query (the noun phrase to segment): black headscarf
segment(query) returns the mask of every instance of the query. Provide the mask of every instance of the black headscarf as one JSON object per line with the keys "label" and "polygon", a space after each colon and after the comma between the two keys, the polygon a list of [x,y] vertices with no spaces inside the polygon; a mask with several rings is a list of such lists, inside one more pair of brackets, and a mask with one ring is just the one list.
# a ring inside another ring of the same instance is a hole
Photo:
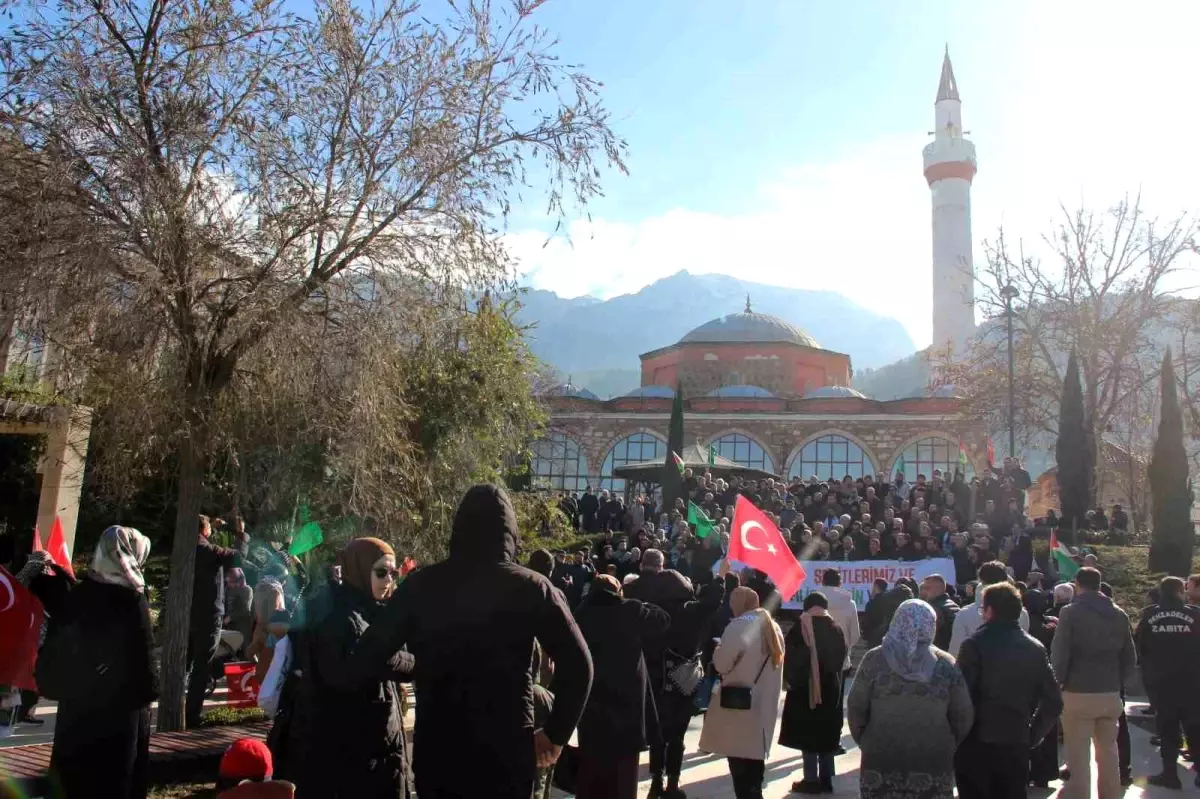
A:
{"label": "black headscarf", "polygon": [[481,484],[473,487],[467,491],[460,503],[454,517],[449,545],[449,559],[458,562],[497,563],[514,562],[519,538],[519,529],[512,503],[503,488],[489,484]]}

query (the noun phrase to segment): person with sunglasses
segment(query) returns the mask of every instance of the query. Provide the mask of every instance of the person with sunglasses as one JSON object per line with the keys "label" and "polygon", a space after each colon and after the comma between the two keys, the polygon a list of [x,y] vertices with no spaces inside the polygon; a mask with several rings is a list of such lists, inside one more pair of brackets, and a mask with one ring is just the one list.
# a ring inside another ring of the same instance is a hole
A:
{"label": "person with sunglasses", "polygon": [[415,661],[407,652],[398,652],[374,668],[368,678],[350,680],[347,664],[358,642],[382,610],[400,578],[393,547],[378,538],[351,539],[337,557],[343,579],[315,597],[308,611],[310,627],[299,654],[302,673],[297,720],[306,727],[305,733],[294,737],[308,750],[297,760],[304,765],[295,780],[302,795],[350,799],[407,798],[412,790],[404,730],[399,682],[409,679]]}

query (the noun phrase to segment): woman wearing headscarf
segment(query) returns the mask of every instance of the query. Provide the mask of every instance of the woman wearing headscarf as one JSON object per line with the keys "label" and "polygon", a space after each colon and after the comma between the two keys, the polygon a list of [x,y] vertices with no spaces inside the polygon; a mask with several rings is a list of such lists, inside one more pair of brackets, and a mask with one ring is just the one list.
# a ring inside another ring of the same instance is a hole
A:
{"label": "woman wearing headscarf", "polygon": [[828,612],[828,599],[822,592],[814,592],[805,597],[800,621],[790,629],[785,640],[785,673],[788,689],[783,712],[779,742],[782,746],[802,750],[804,757],[804,779],[792,785],[793,792],[811,794],[832,792],[835,753],[840,744],[842,725],[841,704],[842,672],[847,652],[846,639],[841,629]]}
{"label": "woman wearing headscarf", "polygon": [[395,588],[398,572],[393,548],[375,537],[352,539],[338,555],[342,576],[341,584],[331,584],[308,609],[309,631],[303,638],[299,703],[304,707],[296,716],[306,728],[296,738],[304,749],[297,787],[299,796],[323,799],[404,799],[411,794],[410,772],[406,750],[400,694],[397,681],[408,679],[414,662],[406,652],[395,653],[368,681],[351,680],[347,663],[357,643]]}
{"label": "woman wearing headscarf", "polygon": [[861,750],[860,795],[864,799],[952,799],[954,791],[954,752],[971,728],[974,717],[970,694],[952,656],[932,646],[937,624],[936,611],[922,600],[910,599],[899,605],[881,645],[869,651],[861,662],[847,701],[847,716],[851,734]]}
{"label": "woman wearing headscarf", "polygon": [[[774,737],[782,679],[784,656],[782,632],[767,611],[759,607],[758,595],[752,588],[741,586],[732,591],[730,605],[735,617],[728,625],[713,655],[713,665],[720,677],[706,714],[699,746],[702,751],[727,756],[736,799],[761,799],[765,765]],[[735,691],[743,696],[747,688],[750,694],[749,707],[737,708],[734,699]],[[723,702],[721,692],[727,692],[731,695]]]}
{"label": "woman wearing headscarf", "polygon": [[576,620],[593,657],[594,673],[592,689],[578,728],[579,770],[575,794],[578,799],[635,799],[637,795],[639,757],[659,727],[642,646],[644,638],[665,634],[671,622],[670,616],[657,606],[622,597],[620,584],[610,575],[599,575],[593,579],[588,595],[576,613]]}
{"label": "woman wearing headscarf", "polygon": [[151,703],[158,697],[158,682],[152,654],[154,643],[142,569],[151,548],[150,541],[134,528],[111,526],[104,531],[96,547],[90,568],[67,597],[61,613],[55,616],[37,664],[37,682],[45,695],[58,701],[49,777],[63,799],[98,797],[117,799],[146,798]]}

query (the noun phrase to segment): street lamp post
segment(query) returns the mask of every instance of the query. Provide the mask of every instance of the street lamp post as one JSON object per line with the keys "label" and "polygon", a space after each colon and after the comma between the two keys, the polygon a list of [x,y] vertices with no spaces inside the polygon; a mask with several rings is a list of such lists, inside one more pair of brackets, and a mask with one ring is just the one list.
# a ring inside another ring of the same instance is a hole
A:
{"label": "street lamp post", "polygon": [[1007,322],[1008,389],[1008,417],[1009,451],[1011,457],[1016,457],[1015,440],[1015,373],[1014,359],[1013,300],[1019,296],[1019,291],[1011,284],[1007,284],[1001,289],[1000,294],[1005,303]]}

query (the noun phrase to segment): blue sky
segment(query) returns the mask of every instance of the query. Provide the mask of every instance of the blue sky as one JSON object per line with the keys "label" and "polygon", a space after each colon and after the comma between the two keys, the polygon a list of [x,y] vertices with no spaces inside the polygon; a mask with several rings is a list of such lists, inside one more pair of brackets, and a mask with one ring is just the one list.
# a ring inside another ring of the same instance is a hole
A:
{"label": "blue sky", "polygon": [[529,284],[568,296],[621,294],[677,271],[723,272],[767,283],[838,290],[904,323],[919,347],[931,339],[929,194],[921,173],[921,148],[928,140],[943,48],[948,42],[963,101],[964,124],[977,148],[979,168],[972,195],[977,264],[1000,225],[1034,249],[1064,205],[1104,209],[1139,189],[1151,211],[1165,217],[1200,206],[1194,49],[1200,4],[1189,2],[882,2],[817,3],[806,0],[551,0],[537,20],[560,36],[560,53],[602,81],[616,130],[630,143],[629,176],[608,175],[605,196],[591,205],[592,221],[575,220],[566,235],[546,243],[546,223],[531,209],[510,219],[509,243]]}

